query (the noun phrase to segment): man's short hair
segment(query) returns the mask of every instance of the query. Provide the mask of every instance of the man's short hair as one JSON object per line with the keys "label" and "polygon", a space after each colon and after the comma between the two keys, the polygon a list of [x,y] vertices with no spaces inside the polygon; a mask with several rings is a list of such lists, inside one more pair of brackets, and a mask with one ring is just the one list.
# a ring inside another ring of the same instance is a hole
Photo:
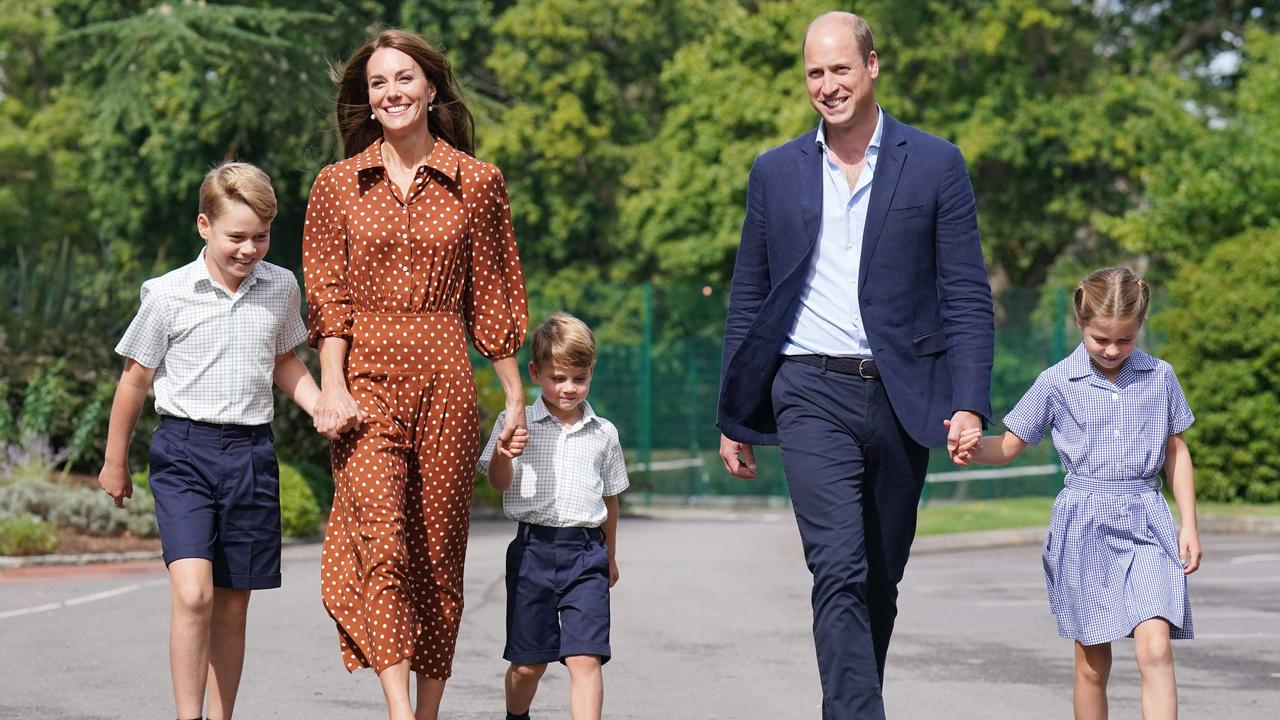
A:
{"label": "man's short hair", "polygon": [[871,28],[863,18],[853,13],[834,11],[819,16],[810,23],[805,33],[804,42],[806,42],[814,27],[825,20],[841,20],[849,29],[861,49],[863,60],[867,59],[875,49]]}
{"label": "man's short hair", "polygon": [[565,312],[555,312],[532,333],[532,361],[540,370],[553,365],[572,368],[593,368],[596,361],[596,353],[594,335],[591,329],[581,320]]}

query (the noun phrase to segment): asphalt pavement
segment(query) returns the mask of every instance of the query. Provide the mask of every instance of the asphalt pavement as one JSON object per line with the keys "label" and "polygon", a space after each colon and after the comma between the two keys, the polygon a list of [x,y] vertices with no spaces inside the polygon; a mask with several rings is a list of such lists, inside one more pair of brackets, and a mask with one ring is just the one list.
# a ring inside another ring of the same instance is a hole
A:
{"label": "asphalt pavement", "polygon": [[[621,580],[613,595],[613,660],[605,667],[606,718],[717,720],[818,718],[820,698],[810,628],[807,574],[793,520],[784,512],[741,514],[718,513],[672,518],[624,518],[619,531]],[[930,539],[915,551],[901,589],[900,615],[890,655],[885,690],[889,717],[897,719],[1070,718],[1071,712],[1072,643],[1058,638],[1045,596],[1037,544],[1024,544],[940,551],[948,543]],[[159,561],[83,567],[27,568],[0,573],[0,720],[173,718],[166,650],[168,605],[167,578]],[[1264,535],[1205,535],[1205,567],[1190,578],[1197,639],[1174,643],[1182,718],[1274,720],[1280,711],[1280,537]],[[251,604],[247,660],[236,718],[342,719],[386,717],[376,679],[369,670],[348,674],[341,665],[335,632],[319,601],[318,544],[286,547],[283,589],[255,593]],[[474,524],[466,570],[466,606],[454,674],[445,695],[442,717],[454,720],[502,718],[503,556],[513,525],[486,520]],[[1138,718],[1138,675],[1129,640],[1116,643],[1111,693],[1113,718]],[[534,718],[567,718],[567,673],[555,667],[547,673],[533,709]]]}

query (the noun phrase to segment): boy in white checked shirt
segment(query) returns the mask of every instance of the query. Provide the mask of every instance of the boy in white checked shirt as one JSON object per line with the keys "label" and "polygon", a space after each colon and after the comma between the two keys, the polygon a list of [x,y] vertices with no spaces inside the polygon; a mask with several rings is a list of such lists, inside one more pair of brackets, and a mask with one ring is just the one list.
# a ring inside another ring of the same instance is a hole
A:
{"label": "boy in white checked shirt", "polygon": [[281,536],[278,467],[272,441],[273,381],[310,414],[320,391],[293,350],[306,340],[297,281],[291,272],[263,261],[270,244],[270,225],[276,214],[276,199],[268,176],[247,163],[223,163],[209,172],[201,185],[197,228],[206,245],[195,261],[143,284],[140,310],[115,350],[127,359],[112,405],[105,462],[98,481],[119,507],[133,494],[127,460],[130,438],[147,395],[154,382],[156,411],[162,417],[151,442],[149,486],[154,497],[163,553],[171,583],[170,666],[178,718],[202,718],[206,697],[210,719],[231,719],[243,665],[247,608],[251,590],[280,587]]}
{"label": "boy in white checked shirt", "polygon": [[505,679],[507,720],[528,720],[530,706],[548,662],[560,660],[570,672],[571,715],[574,720],[599,719],[603,700],[602,664],[609,660],[609,590],[619,579],[616,558],[618,495],[629,486],[617,428],[593,412],[586,400],[596,359],[594,336],[585,322],[565,313],[555,313],[532,334],[531,378],[541,386],[541,397],[526,409],[528,430],[518,430],[510,446],[524,452],[515,460],[495,443],[504,419],[500,414],[486,448],[481,452],[478,468],[503,495],[504,514],[519,522],[517,535],[508,548],[506,565],[507,607],[507,638],[503,656],[510,664]]}

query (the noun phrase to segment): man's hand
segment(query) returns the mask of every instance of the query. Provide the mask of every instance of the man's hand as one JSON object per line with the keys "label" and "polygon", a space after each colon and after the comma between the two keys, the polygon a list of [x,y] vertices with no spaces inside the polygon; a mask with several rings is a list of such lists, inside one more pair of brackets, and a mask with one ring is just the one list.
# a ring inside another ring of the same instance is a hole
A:
{"label": "man's hand", "polygon": [[756,466],[753,448],[750,444],[742,443],[732,440],[722,434],[720,445],[720,454],[726,470],[733,476],[745,479],[754,479]]}
{"label": "man's hand", "polygon": [[[982,418],[974,413],[963,410],[955,412],[949,421],[944,420],[944,425],[948,428],[947,449],[952,461],[962,465],[968,464],[969,454],[982,447],[981,435],[982,425]],[[958,458],[958,454],[961,450],[961,436],[976,429],[980,435],[976,444],[964,448],[965,458]]]}
{"label": "man's hand", "polygon": [[103,467],[98,477],[100,486],[114,501],[117,508],[125,508],[125,498],[131,498],[133,489],[131,478],[127,466],[108,464]]}

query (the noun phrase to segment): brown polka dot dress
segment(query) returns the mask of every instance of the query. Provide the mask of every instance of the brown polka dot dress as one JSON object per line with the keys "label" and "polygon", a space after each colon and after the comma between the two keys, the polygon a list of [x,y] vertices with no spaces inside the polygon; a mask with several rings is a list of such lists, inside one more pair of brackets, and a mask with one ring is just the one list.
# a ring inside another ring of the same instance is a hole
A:
{"label": "brown polka dot dress", "polygon": [[349,390],[367,417],[363,425],[332,444],[335,496],[322,554],[322,601],[337,625],[346,669],[371,666],[377,673],[408,658],[414,671],[441,680],[449,678],[463,603],[463,568],[479,433],[475,385],[464,339],[469,334],[478,352],[491,359],[514,355],[524,340],[528,308],[501,171],[436,139],[431,155],[417,173],[406,198],[384,172],[380,139],[359,155],[323,168],[311,190],[304,231],[304,267],[311,345],[330,335],[350,341],[346,371]]}

